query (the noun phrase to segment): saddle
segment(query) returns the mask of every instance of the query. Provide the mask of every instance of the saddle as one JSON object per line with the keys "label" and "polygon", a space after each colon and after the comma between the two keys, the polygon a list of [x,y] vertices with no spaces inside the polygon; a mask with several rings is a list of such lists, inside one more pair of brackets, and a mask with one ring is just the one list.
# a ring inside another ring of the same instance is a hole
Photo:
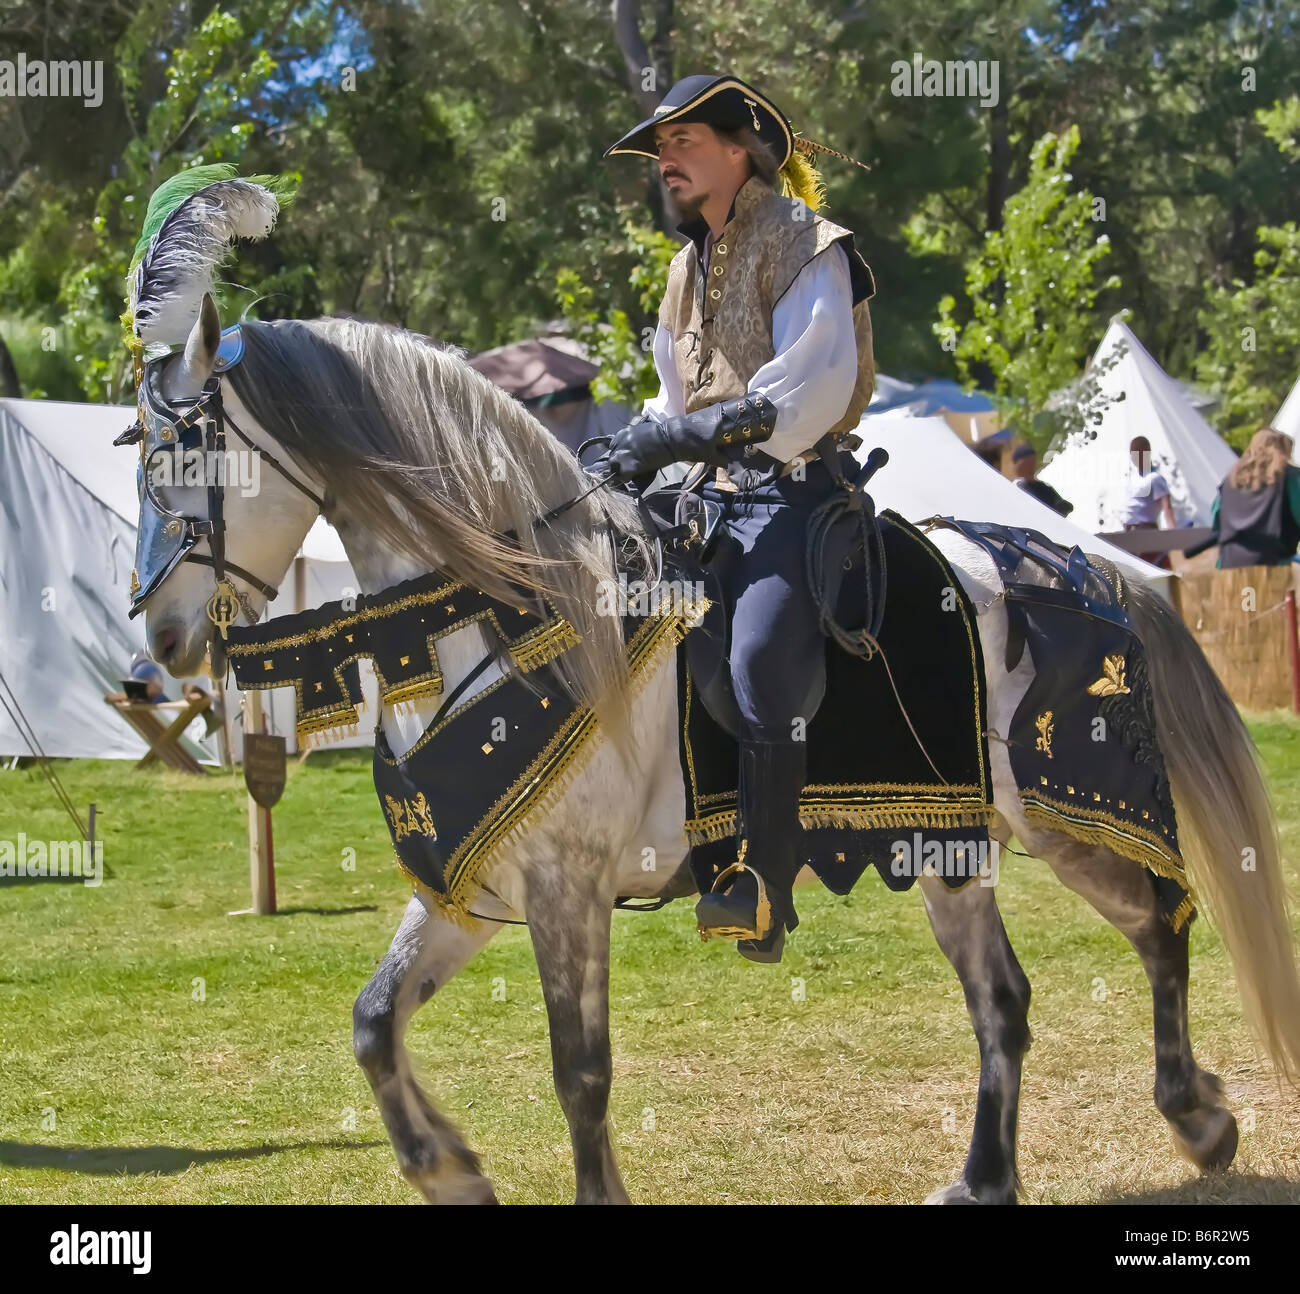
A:
{"label": "saddle", "polygon": [[[703,705],[728,734],[737,735],[740,719],[728,666],[732,611],[725,593],[740,546],[723,523],[721,505],[695,491],[706,477],[695,473],[677,484],[637,498],[647,532],[657,539],[664,575],[702,591],[710,604],[703,621],[684,643],[688,666]],[[887,566],[880,522],[865,483],[889,459],[884,450],[874,451],[851,482],[846,478],[833,442],[828,438],[816,448],[841,488],[811,515],[806,543],[806,576],[816,604],[822,633],[851,655],[867,658],[873,653],[884,612]]]}

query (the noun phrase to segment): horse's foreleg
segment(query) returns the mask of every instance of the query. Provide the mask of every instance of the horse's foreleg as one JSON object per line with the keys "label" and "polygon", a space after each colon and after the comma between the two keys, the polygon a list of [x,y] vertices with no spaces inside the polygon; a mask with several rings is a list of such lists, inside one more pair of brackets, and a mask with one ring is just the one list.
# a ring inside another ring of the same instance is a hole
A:
{"label": "horse's foreleg", "polygon": [[1009,943],[992,888],[973,880],[959,891],[950,890],[938,877],[922,876],[921,885],[930,922],[942,950],[959,976],[980,1051],[980,1076],[972,1142],[960,1180],[930,1194],[926,1203],[1015,1203],[1018,1182],[1016,1167],[1016,1131],[1022,1060],[1031,1042],[1027,1019],[1031,987]]}
{"label": "horse's foreleg", "polygon": [[1059,833],[1044,833],[1029,846],[1045,859],[1065,885],[1080,894],[1127,938],[1139,954],[1152,990],[1156,1073],[1154,1095],[1156,1107],[1170,1124],[1178,1150],[1204,1172],[1226,1167],[1235,1155],[1238,1138],[1236,1120],[1224,1105],[1221,1080],[1196,1065],[1190,1042],[1188,1018],[1189,925],[1176,934],[1162,913],[1151,881],[1139,865],[1105,848],[1083,844]]}
{"label": "horse's foreleg", "polygon": [[464,1143],[454,1126],[437,1111],[415,1078],[402,1040],[411,1015],[438,989],[445,985],[488,941],[500,926],[485,922],[470,931],[428,909],[417,896],[412,898],[389,951],[354,1005],[354,1052],[370,1083],[403,1175],[432,1203],[496,1203],[491,1184],[480,1171],[477,1158]]}
{"label": "horse's foreleg", "polygon": [[548,1014],[556,1092],[569,1126],[574,1153],[578,1203],[629,1203],[616,1163],[606,1118],[612,1073],[608,1018],[609,954],[612,896],[605,897],[588,873],[585,886],[578,884],[580,869],[556,867],[529,877],[528,918]]}

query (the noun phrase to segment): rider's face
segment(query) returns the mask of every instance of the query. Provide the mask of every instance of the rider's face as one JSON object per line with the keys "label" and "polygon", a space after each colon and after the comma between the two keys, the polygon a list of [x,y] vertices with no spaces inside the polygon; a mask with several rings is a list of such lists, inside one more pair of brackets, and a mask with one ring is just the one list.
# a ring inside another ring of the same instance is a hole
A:
{"label": "rider's face", "polygon": [[709,125],[700,123],[672,123],[656,128],[655,135],[660,172],[681,211],[688,215],[698,214],[704,203],[713,195],[726,193],[728,197],[738,188],[743,174],[744,150],[723,140]]}

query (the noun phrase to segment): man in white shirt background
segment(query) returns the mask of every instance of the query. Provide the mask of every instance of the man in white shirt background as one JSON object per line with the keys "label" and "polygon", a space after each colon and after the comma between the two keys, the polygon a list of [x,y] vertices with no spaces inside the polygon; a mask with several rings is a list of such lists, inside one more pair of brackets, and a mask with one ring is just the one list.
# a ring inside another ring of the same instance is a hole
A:
{"label": "man in white shirt background", "polygon": [[678,229],[690,238],[671,265],[652,351],[662,387],[632,424],[617,434],[598,470],[616,470],[623,480],[646,477],[674,463],[702,464],[716,471],[700,488],[722,507],[724,525],[740,547],[727,573],[727,600],[732,609],[729,664],[742,721],[737,859],[696,907],[701,933],[737,939],[741,954],[758,961],[779,961],[786,931],[796,925],[791,888],[802,861],[797,800],[806,780],[806,730],[825,689],[825,645],[804,570],[808,519],[815,508],[841,487],[822,453],[851,477],[857,466],[838,444],[856,425],[869,400],[874,379],[868,307],[875,285],[849,231],[814,214],[822,186],[784,115],[762,94],[736,77],[699,75],[676,82],[656,111],[606,152],[654,157],[686,220]]}
{"label": "man in white shirt background", "polygon": [[[1165,521],[1165,528],[1176,527],[1168,483],[1153,462],[1150,442],[1144,435],[1132,439],[1129,449],[1130,461],[1119,489],[1120,520],[1125,530],[1158,529],[1161,516]],[[1163,553],[1141,554],[1148,562],[1169,569],[1169,556]]]}

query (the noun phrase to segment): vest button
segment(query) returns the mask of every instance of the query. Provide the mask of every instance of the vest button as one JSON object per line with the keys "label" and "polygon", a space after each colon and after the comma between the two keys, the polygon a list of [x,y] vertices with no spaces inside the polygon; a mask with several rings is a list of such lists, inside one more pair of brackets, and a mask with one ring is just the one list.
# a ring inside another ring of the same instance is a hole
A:
{"label": "vest button", "polygon": [[719,299],[721,295],[720,289],[716,288],[710,291],[710,297],[715,300]]}
{"label": "vest button", "polygon": [[719,254],[726,254],[728,249],[725,243],[719,243],[714,250]]}
{"label": "vest button", "polygon": [[714,266],[712,271],[715,276],[721,276],[724,271],[722,266]]}

